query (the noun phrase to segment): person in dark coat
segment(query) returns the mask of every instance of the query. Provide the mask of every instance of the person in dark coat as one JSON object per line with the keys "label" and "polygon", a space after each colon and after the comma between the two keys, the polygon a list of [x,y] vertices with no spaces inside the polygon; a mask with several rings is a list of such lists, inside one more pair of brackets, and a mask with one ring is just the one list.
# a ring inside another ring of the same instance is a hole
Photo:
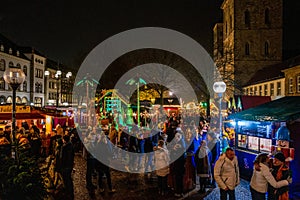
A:
{"label": "person in dark coat", "polygon": [[186,158],[185,149],[186,148],[182,134],[183,133],[178,132],[175,134],[174,141],[175,139],[175,144],[172,148],[171,154],[171,159],[175,161],[172,166],[172,170],[174,174],[175,178],[175,196],[178,197],[183,197],[183,179],[185,171],[185,162]]}
{"label": "person in dark coat", "polygon": [[209,152],[210,152],[206,144],[206,140],[202,140],[200,146],[196,152],[195,157],[196,167],[197,171],[197,175],[199,178],[200,188],[199,193],[203,193],[207,192],[205,191],[206,187],[209,182],[209,178],[211,177],[211,170],[209,156]]}
{"label": "person in dark coat", "polygon": [[208,141],[207,146],[210,151],[210,165],[213,179],[212,180],[211,185],[212,187],[216,187],[215,185],[214,172],[214,168],[215,164],[219,157],[220,153],[220,140],[219,140],[214,132],[209,131],[207,134],[207,139]]}
{"label": "person in dark coat", "polygon": [[74,198],[74,189],[72,177],[72,173],[74,164],[74,151],[72,143],[70,141],[70,136],[68,135],[64,135],[63,138],[63,144],[61,152],[61,166],[62,176],[66,193],[68,198],[66,199],[70,199],[73,200]]}

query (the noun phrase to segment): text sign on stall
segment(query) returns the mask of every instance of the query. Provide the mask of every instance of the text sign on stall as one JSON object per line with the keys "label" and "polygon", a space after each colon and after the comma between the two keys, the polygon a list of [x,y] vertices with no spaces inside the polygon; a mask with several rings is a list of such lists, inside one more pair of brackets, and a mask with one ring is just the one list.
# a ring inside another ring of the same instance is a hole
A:
{"label": "text sign on stall", "polygon": [[[30,110],[30,106],[16,106],[16,113],[28,113],[32,112]],[[5,106],[0,106],[0,113],[12,113],[12,105],[3,105]]]}

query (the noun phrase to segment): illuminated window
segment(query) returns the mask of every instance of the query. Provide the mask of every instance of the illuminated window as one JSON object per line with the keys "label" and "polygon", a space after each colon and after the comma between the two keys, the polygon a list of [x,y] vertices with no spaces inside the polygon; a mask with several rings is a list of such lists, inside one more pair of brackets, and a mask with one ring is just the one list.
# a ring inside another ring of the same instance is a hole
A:
{"label": "illuminated window", "polygon": [[290,94],[293,93],[293,78],[289,78],[288,83],[289,90],[288,91]]}
{"label": "illuminated window", "polygon": [[262,89],[262,85],[260,85],[259,88],[259,96],[262,96],[263,92]]}
{"label": "illuminated window", "polygon": [[280,96],[281,94],[281,82],[277,82],[277,95]]}
{"label": "illuminated window", "polygon": [[254,89],[254,94],[256,97],[257,93],[257,86],[255,86]]}
{"label": "illuminated window", "polygon": [[270,86],[270,96],[274,96],[274,83],[271,83]]}
{"label": "illuminated window", "polygon": [[268,96],[268,85],[266,83],[264,86],[264,96]]}

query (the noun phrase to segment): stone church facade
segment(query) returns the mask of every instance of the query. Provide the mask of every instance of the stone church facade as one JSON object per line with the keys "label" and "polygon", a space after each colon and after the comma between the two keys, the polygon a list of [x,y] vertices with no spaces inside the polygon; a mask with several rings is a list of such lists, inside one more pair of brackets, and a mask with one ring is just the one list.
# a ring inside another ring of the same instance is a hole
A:
{"label": "stone church facade", "polygon": [[223,11],[223,22],[215,25],[213,30],[214,32],[214,50],[213,54],[215,63],[223,79],[227,86],[227,96],[231,96],[234,94],[242,94],[242,88],[251,78],[257,71],[267,66],[273,65],[282,62],[283,7],[283,3],[282,0],[247,0],[243,1],[237,0],[224,0],[221,8]]}

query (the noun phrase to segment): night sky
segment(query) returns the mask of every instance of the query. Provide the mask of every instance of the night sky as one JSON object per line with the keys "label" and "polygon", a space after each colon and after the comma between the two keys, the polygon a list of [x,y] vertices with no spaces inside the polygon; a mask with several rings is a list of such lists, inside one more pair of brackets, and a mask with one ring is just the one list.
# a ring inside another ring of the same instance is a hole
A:
{"label": "night sky", "polygon": [[[26,46],[32,46],[49,58],[64,63],[73,67],[78,67],[89,52],[102,41],[113,35],[132,28],[151,26],[163,27],[173,29],[181,32],[191,37],[196,40],[210,53],[212,52],[212,31],[214,24],[221,21],[222,15],[221,5],[224,0],[116,0],[97,0],[75,1],[51,0],[30,0],[26,1],[20,0],[8,0],[1,1],[0,12],[0,32],[7,37],[19,45]],[[300,18],[300,1],[296,0],[283,0],[285,5],[284,10],[285,14],[284,19],[285,23],[284,28],[284,48],[289,56],[291,51],[295,54],[296,50],[300,49],[300,42],[299,38],[300,34],[298,21]]]}

